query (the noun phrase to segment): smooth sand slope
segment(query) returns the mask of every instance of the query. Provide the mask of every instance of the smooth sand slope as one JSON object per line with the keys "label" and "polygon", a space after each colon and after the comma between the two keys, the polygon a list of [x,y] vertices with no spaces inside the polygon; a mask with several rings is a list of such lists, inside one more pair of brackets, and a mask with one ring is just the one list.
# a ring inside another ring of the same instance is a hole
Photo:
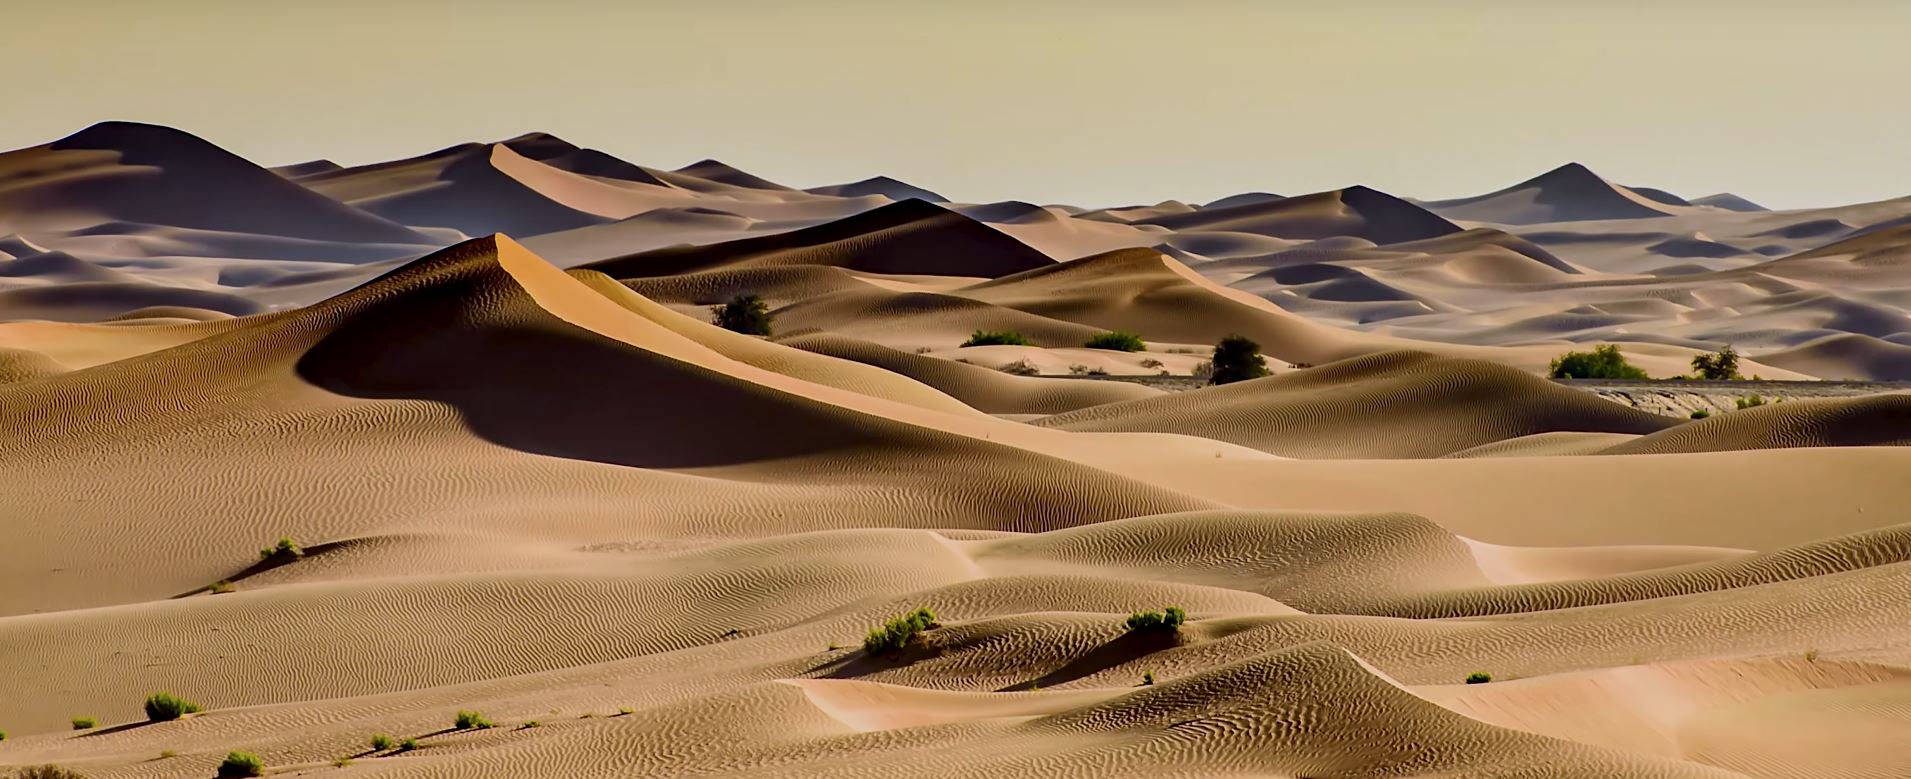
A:
{"label": "smooth sand slope", "polygon": [[[1911,528],[1905,521],[1911,417],[1905,394],[1799,399],[1691,418],[1659,416],[1536,376],[1560,351],[1611,340],[1655,376],[1682,372],[1695,352],[1742,343],[1742,370],[1769,378],[1890,375],[1903,367],[1903,202],[1792,212],[1616,185],[1572,169],[1463,205],[1412,202],[1367,189],[1107,208],[926,202],[934,194],[888,178],[803,191],[709,159],[675,169],[641,166],[540,133],[361,167],[312,163],[267,170],[165,127],[111,124],[0,159],[0,657],[0,771],[52,762],[94,778],[204,779],[232,749],[258,753],[271,776],[410,777],[1634,777],[1866,779],[1911,775]],[[1260,341],[1273,377],[1171,393],[1230,333]],[[766,338],[713,327],[708,307],[750,293],[767,300],[775,326]],[[893,652],[862,647],[869,630],[922,607],[935,619]],[[178,721],[147,723],[141,701],[165,689],[206,708]],[[1178,629],[1130,631],[1133,612],[1181,607]],[[977,330],[1018,330],[1032,345],[959,346]],[[1085,348],[1111,329],[1136,333],[1143,351]],[[479,711],[497,727],[456,729],[458,711]],[[302,555],[260,555],[286,537]],[[376,750],[374,733],[416,746]]]}

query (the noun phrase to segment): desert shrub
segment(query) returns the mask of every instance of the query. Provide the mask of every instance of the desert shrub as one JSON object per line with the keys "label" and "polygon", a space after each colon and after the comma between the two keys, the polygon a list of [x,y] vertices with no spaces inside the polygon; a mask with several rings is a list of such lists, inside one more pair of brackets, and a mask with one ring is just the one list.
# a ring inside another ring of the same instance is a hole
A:
{"label": "desert shrub", "polygon": [[1186,619],[1185,611],[1177,606],[1168,606],[1162,611],[1134,612],[1126,621],[1127,629],[1136,632],[1177,632]]}
{"label": "desert shrub", "polygon": [[1156,682],[1156,678],[1152,671],[1148,671],[1143,673],[1142,686],[1153,686]]}
{"label": "desert shrub", "polygon": [[1691,412],[1690,418],[1695,420],[1708,418],[1711,412],[1707,409],[1698,409]]}
{"label": "desert shrub", "polygon": [[634,709],[627,707],[619,707],[615,716],[628,716],[634,714]]}
{"label": "desert shrub", "polygon": [[1080,364],[1075,364],[1070,366],[1069,371],[1071,375],[1084,376],[1105,376],[1109,374],[1105,369],[1098,367],[1092,367]]}
{"label": "desert shrub", "polygon": [[388,735],[380,733],[371,737],[370,744],[373,751],[384,751],[390,749],[393,745],[393,739]]}
{"label": "desert shrub", "polygon": [[871,654],[898,651],[905,647],[923,631],[934,628],[938,626],[934,612],[925,607],[886,621],[882,627],[871,631],[866,637],[863,644],[864,652]]}
{"label": "desert shrub", "polygon": [[1215,372],[1214,365],[1211,361],[1202,361],[1194,366],[1191,370],[1190,374],[1193,378],[1205,381],[1211,380]]}
{"label": "desert shrub", "polygon": [[461,730],[484,729],[492,728],[494,724],[477,711],[461,710],[456,715],[454,721],[456,729]]}
{"label": "desert shrub", "polygon": [[1139,366],[1143,368],[1154,369],[1159,369],[1164,367],[1164,363],[1157,359],[1151,358],[1146,358],[1140,361]]}
{"label": "desert shrub", "polygon": [[1598,379],[1622,379],[1641,380],[1649,378],[1645,371],[1629,364],[1615,344],[1598,345],[1590,352],[1570,351],[1552,361],[1550,365],[1551,378]]}
{"label": "desert shrub", "polygon": [[159,755],[159,759],[171,759],[177,756],[177,752],[174,750],[169,749],[165,750],[162,750]]}
{"label": "desert shrub", "polygon": [[421,747],[418,740],[414,738],[406,738],[399,743],[398,748],[398,752],[406,752],[413,751]]}
{"label": "desert shrub", "polygon": [[1468,684],[1480,684],[1492,681],[1492,674],[1485,672],[1473,672],[1466,677],[1465,682]]}
{"label": "desert shrub", "polygon": [[1741,410],[1765,405],[1766,401],[1759,395],[1753,394],[1735,399],[1736,408]]}
{"label": "desert shrub", "polygon": [[88,779],[84,774],[52,764],[25,767],[10,775],[15,779]]}
{"label": "desert shrub", "polygon": [[1739,354],[1728,344],[1715,353],[1696,355],[1691,359],[1691,366],[1695,372],[1696,378],[1710,380],[1742,380],[1743,376],[1738,373]]}
{"label": "desert shrub", "polygon": [[773,318],[765,301],[758,294],[737,295],[728,303],[711,307],[712,323],[727,330],[748,335],[768,336],[772,334]]}
{"label": "desert shrub", "polygon": [[521,730],[538,728],[542,724],[537,720],[529,720],[520,724],[517,729]]}
{"label": "desert shrub", "polygon": [[1230,335],[1220,341],[1214,349],[1211,362],[1213,371],[1208,383],[1215,385],[1220,385],[1268,376],[1269,372],[1257,342],[1239,335]]}
{"label": "desert shrub", "polygon": [[303,556],[303,550],[291,537],[282,537],[273,546],[260,550],[260,560],[289,560]]}
{"label": "desert shrub", "polygon": [[211,594],[226,594],[234,591],[234,585],[228,580],[222,580],[210,585],[209,590]]}
{"label": "desert shrub", "polygon": [[1026,359],[1018,359],[1018,360],[1005,364],[998,369],[1002,372],[1020,376],[1034,376],[1039,374],[1038,369]]}
{"label": "desert shrub", "polygon": [[1098,334],[1088,339],[1085,344],[1085,348],[1111,350],[1129,352],[1140,352],[1146,350],[1146,345],[1138,334],[1124,331],[1111,331]]}
{"label": "desert shrub", "polygon": [[970,338],[959,346],[968,347],[992,345],[1004,345],[1029,346],[1033,344],[1019,333],[1012,331],[988,331],[978,330],[973,332]]}
{"label": "desert shrub", "polygon": [[224,759],[218,768],[216,776],[222,779],[235,779],[243,777],[257,777],[265,775],[263,762],[259,756],[248,752],[232,751]]}
{"label": "desert shrub", "polygon": [[96,727],[98,723],[96,718],[89,716],[76,716],[71,719],[72,728],[76,730],[81,730],[90,729]]}
{"label": "desert shrub", "polygon": [[159,722],[176,720],[187,714],[200,712],[202,707],[192,702],[174,695],[169,692],[158,692],[149,696],[144,703],[144,710],[150,722]]}

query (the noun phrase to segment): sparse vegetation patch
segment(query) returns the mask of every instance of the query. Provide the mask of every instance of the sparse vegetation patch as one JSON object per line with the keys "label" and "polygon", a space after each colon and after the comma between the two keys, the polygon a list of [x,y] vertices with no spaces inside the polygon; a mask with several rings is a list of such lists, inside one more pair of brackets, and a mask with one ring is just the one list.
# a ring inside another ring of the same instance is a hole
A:
{"label": "sparse vegetation patch", "polygon": [[147,698],[144,704],[144,710],[150,722],[160,722],[177,720],[187,714],[197,713],[202,710],[199,705],[168,692],[157,692]]}
{"label": "sparse vegetation patch", "polygon": [[1551,378],[1594,379],[1616,379],[1643,380],[1649,378],[1645,371],[1628,363],[1615,344],[1598,345],[1590,352],[1570,351],[1551,362],[1550,371]]}
{"label": "sparse vegetation patch", "polygon": [[1146,350],[1146,345],[1138,334],[1124,331],[1112,331],[1098,334],[1087,340],[1085,344],[1085,348],[1111,350],[1129,352],[1140,352]]}
{"label": "sparse vegetation patch", "polygon": [[869,654],[878,654],[899,651],[917,638],[921,632],[939,627],[934,612],[925,607],[886,621],[882,627],[871,631],[866,637],[863,644],[864,651]]}
{"label": "sparse vegetation patch", "polygon": [[770,336],[773,329],[773,318],[765,301],[757,294],[738,295],[727,303],[711,307],[712,323],[727,330],[748,335]]}
{"label": "sparse vegetation patch", "polygon": [[1140,633],[1157,632],[1177,632],[1186,619],[1185,611],[1177,606],[1168,606],[1162,611],[1154,611],[1134,612],[1126,621],[1127,628],[1131,631]]}
{"label": "sparse vegetation patch", "polygon": [[988,331],[978,330],[973,332],[970,338],[960,346],[968,347],[996,345],[1032,346],[1032,342],[1016,331]]}
{"label": "sparse vegetation patch", "polygon": [[258,777],[264,775],[264,765],[260,757],[252,753],[237,751],[232,751],[226,756],[218,768],[217,775],[220,779],[236,779],[244,777]]}

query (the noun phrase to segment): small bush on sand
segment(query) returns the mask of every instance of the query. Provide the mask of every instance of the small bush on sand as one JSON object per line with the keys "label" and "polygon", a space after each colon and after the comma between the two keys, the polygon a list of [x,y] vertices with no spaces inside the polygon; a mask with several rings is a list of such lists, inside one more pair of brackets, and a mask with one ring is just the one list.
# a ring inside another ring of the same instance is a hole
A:
{"label": "small bush on sand", "polygon": [[1649,378],[1645,371],[1629,364],[1616,345],[1598,345],[1590,352],[1570,351],[1551,362],[1550,371],[1551,378],[1594,379],[1619,379],[1642,380]]}
{"label": "small bush on sand", "polygon": [[1691,366],[1695,372],[1697,378],[1708,380],[1742,380],[1743,376],[1738,373],[1739,354],[1728,344],[1715,353],[1696,355],[1691,359]]}
{"label": "small bush on sand", "polygon": [[977,330],[972,333],[971,337],[959,346],[966,347],[997,345],[1031,346],[1031,342],[1017,332],[1011,331],[989,331]]}
{"label": "small bush on sand", "polygon": [[1191,377],[1203,381],[1210,381],[1214,375],[1215,371],[1212,361],[1201,361],[1194,366],[1190,372]]}
{"label": "small bush on sand", "polygon": [[169,749],[163,750],[159,753],[159,759],[170,759],[176,757],[178,753],[174,750]]}
{"label": "small bush on sand", "polygon": [[1468,684],[1481,684],[1490,682],[1492,679],[1492,674],[1485,672],[1473,672],[1466,677],[1465,682]]}
{"label": "small bush on sand", "polygon": [[150,722],[160,722],[176,720],[187,714],[198,713],[203,709],[197,704],[167,692],[157,692],[148,697],[144,703],[144,710]]}
{"label": "small bush on sand", "polygon": [[1142,683],[1143,686],[1153,686],[1156,682],[1156,678],[1152,671],[1144,672]]}
{"label": "small bush on sand", "polygon": [[1214,349],[1211,361],[1213,371],[1208,383],[1215,385],[1221,385],[1268,376],[1269,372],[1257,342],[1239,335],[1230,335],[1218,343]]}
{"label": "small bush on sand", "polygon": [[619,707],[615,716],[629,716],[634,714],[634,709],[627,707]]}
{"label": "small bush on sand", "polygon": [[81,730],[90,729],[96,727],[98,723],[96,718],[89,716],[76,716],[71,719],[72,728],[76,730]]}
{"label": "small bush on sand", "polygon": [[1145,358],[1139,362],[1139,367],[1150,369],[1159,369],[1164,367],[1164,363],[1157,359],[1151,358]]}
{"label": "small bush on sand", "polygon": [[399,743],[398,748],[398,752],[409,752],[419,749],[420,745],[417,739],[413,738],[406,738]]}
{"label": "small bush on sand", "polygon": [[292,560],[303,556],[303,550],[291,537],[282,537],[273,546],[260,550],[260,559],[270,561],[275,560]]}
{"label": "small bush on sand", "polygon": [[711,307],[712,323],[727,330],[748,335],[768,336],[772,334],[773,318],[765,301],[758,294],[738,295],[727,303]]}
{"label": "small bush on sand", "polygon": [[1754,394],[1735,399],[1736,408],[1741,410],[1765,405],[1766,401],[1760,395]]}
{"label": "small bush on sand", "polygon": [[866,637],[863,644],[864,652],[871,654],[899,651],[918,637],[921,632],[938,627],[934,612],[925,607],[886,621],[882,627],[871,631]]}
{"label": "small bush on sand", "polygon": [[211,594],[226,594],[234,591],[234,585],[228,580],[222,580],[210,585],[209,590]]}
{"label": "small bush on sand", "polygon": [[1698,409],[1691,412],[1690,418],[1695,420],[1708,418],[1711,412],[1707,409]]}
{"label": "small bush on sand", "polygon": [[1177,606],[1168,606],[1162,611],[1135,612],[1126,620],[1126,625],[1131,632],[1177,632],[1186,619],[1185,611]]}
{"label": "small bush on sand", "polygon": [[457,712],[454,723],[457,730],[487,729],[495,725],[478,712],[465,710]]}
{"label": "small bush on sand", "polygon": [[522,723],[518,726],[517,730],[534,729],[540,727],[541,723],[537,720],[529,720]]}
{"label": "small bush on sand", "polygon": [[10,775],[14,779],[88,779],[84,774],[52,764],[42,765],[22,768]]}
{"label": "small bush on sand", "polygon": [[1005,364],[998,369],[1002,372],[1019,376],[1034,376],[1039,374],[1039,370],[1026,359],[1018,359],[1018,360]]}
{"label": "small bush on sand", "polygon": [[390,749],[393,745],[393,739],[388,735],[382,733],[373,735],[369,741],[372,751],[384,751]]}
{"label": "small bush on sand", "polygon": [[216,776],[222,779],[238,779],[244,777],[258,777],[264,775],[264,765],[260,757],[252,753],[233,751],[226,756],[218,768]]}
{"label": "small bush on sand", "polygon": [[1109,375],[1107,371],[1100,367],[1092,367],[1080,364],[1075,364],[1070,366],[1069,371],[1071,375],[1084,376],[1104,376]]}
{"label": "small bush on sand", "polygon": [[1124,331],[1112,331],[1098,334],[1087,340],[1085,344],[1085,348],[1111,350],[1129,352],[1140,352],[1146,350],[1146,345],[1138,334]]}

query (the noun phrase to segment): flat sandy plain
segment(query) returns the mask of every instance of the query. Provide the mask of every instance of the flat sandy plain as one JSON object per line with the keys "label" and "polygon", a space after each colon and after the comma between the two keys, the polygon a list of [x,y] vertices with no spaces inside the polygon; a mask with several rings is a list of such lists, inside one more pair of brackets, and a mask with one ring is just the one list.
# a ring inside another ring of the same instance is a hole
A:
{"label": "flat sandy plain", "polygon": [[[1009,202],[966,205],[887,177],[798,191],[711,160],[664,171],[535,134],[350,169],[322,161],[268,170],[176,129],[114,122],[0,157],[0,723],[0,767],[55,763],[93,777],[210,777],[229,750],[258,753],[271,775],[434,777],[826,776],[1685,777],[1911,777],[1911,396],[1814,396],[1692,419],[1547,381],[1545,363],[1564,350],[1611,342],[1656,377],[1728,342],[1763,379],[1911,380],[1911,198],[1794,212],[1612,183],[1574,164],[1480,197],[1425,203],[1366,189],[1101,209]],[[1261,342],[1275,376],[1179,393],[1138,383],[1014,375],[997,368],[1023,360],[1041,373],[1186,374],[1228,333]],[[777,332],[761,339],[710,326],[707,307],[746,292],[770,301]],[[865,632],[921,606],[938,620],[900,652],[864,652]],[[179,721],[147,723],[141,701],[164,689],[205,707]],[[1175,605],[1189,618],[1174,634],[1128,632],[1129,613]],[[976,329],[1020,331],[1034,346],[958,347]],[[1138,332],[1147,352],[1083,349],[1091,334]],[[259,558],[281,536],[299,541],[303,557]],[[458,710],[481,711],[496,728],[453,729]],[[416,748],[373,750],[375,733]]]}

